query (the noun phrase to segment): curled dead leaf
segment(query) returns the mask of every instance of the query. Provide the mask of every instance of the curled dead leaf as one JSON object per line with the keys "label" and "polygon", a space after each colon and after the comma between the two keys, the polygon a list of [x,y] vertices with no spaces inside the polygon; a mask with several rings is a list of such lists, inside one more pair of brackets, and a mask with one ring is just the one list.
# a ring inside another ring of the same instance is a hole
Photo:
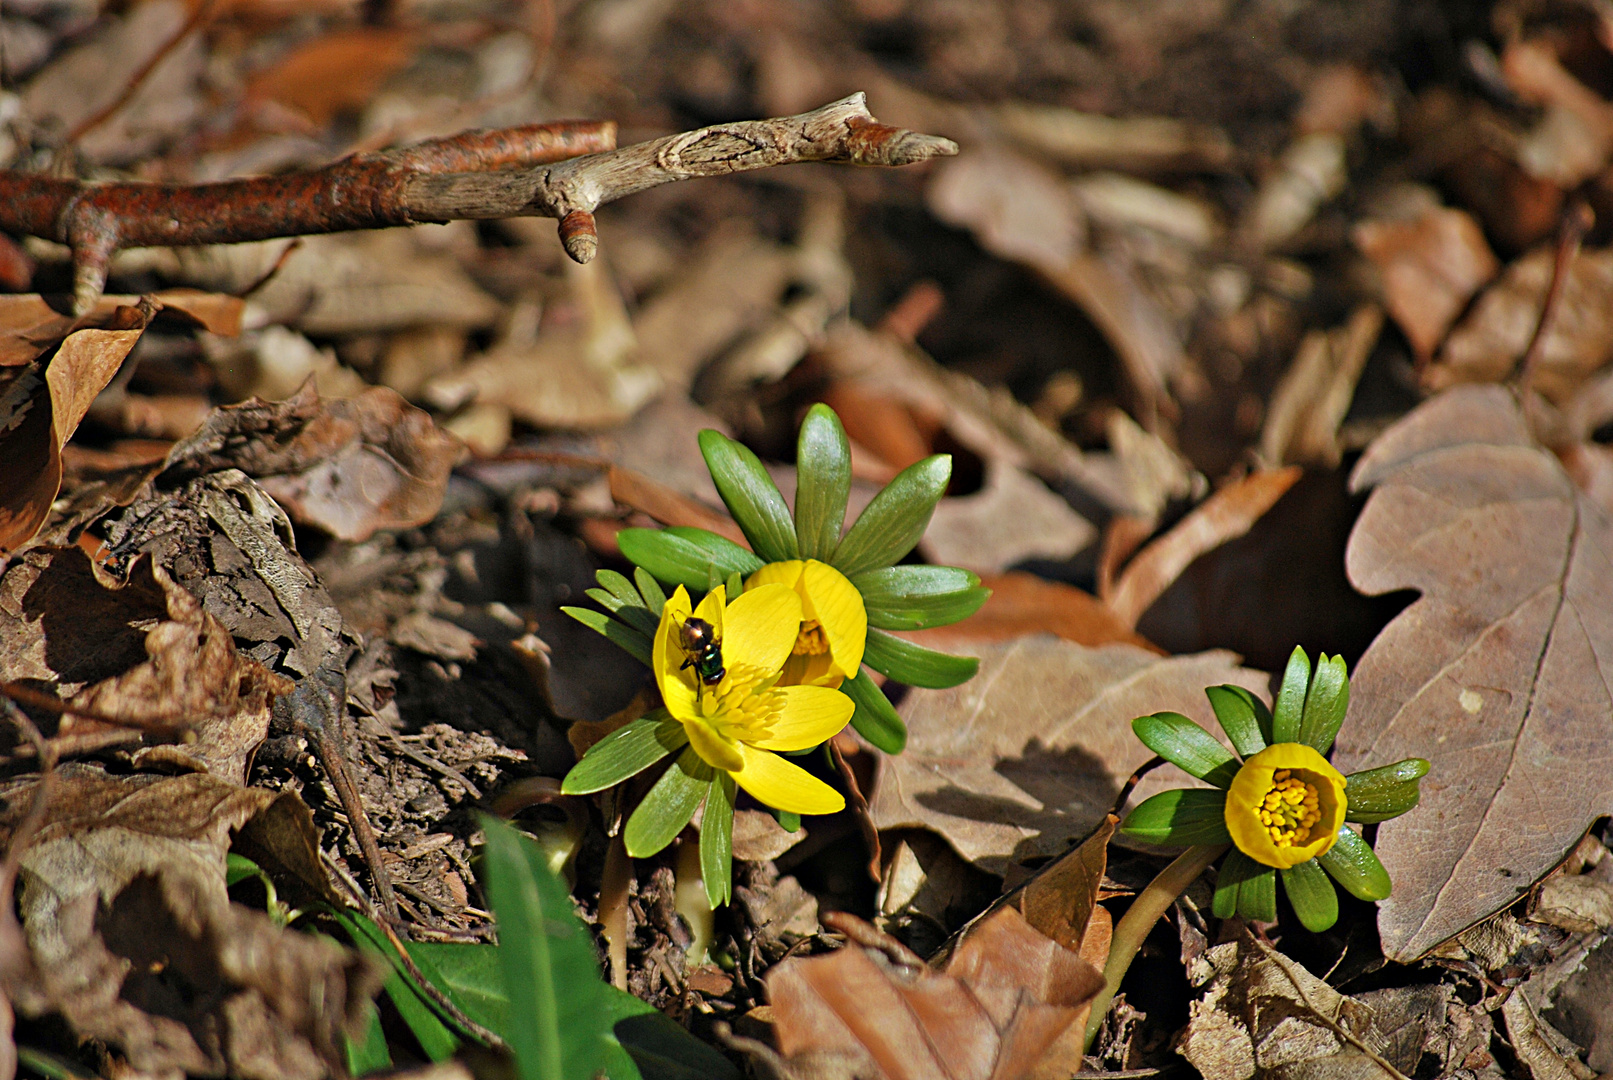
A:
{"label": "curled dead leaf", "polygon": [[[66,765],[53,776],[46,821],[20,856],[20,915],[28,946],[28,970],[1,973],[8,996],[26,1016],[59,1013],[80,1038],[104,1040],[118,1047],[134,1068],[147,1073],[187,1072],[279,1080],[320,1080],[343,1067],[338,1034],[354,1031],[385,973],[377,964],[329,941],[275,926],[267,915],[229,903],[223,871],[230,833],[290,794],[240,787],[204,774],[113,776],[91,766]],[[31,806],[35,780],[5,790],[0,825],[9,834]]]}

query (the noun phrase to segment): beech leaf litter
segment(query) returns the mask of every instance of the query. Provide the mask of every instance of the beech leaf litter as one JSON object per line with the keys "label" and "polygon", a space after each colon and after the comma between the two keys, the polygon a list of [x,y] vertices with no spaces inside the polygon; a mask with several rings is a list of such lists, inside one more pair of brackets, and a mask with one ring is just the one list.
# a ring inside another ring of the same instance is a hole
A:
{"label": "beech leaf litter", "polygon": [[66,1077],[921,1080],[1203,1077],[1207,1080],[1588,1080],[1613,1073],[1613,18],[1601,2],[1227,0],[570,0],[566,3],[140,0],[116,6],[26,0],[0,18],[0,1076]]}

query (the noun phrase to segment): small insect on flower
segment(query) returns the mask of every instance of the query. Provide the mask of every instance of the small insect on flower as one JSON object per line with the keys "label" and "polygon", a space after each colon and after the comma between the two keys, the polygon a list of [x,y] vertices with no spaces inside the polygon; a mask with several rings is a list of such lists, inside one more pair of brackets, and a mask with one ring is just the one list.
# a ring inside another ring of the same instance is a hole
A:
{"label": "small insect on flower", "polygon": [[695,617],[688,617],[681,625],[678,632],[679,644],[687,657],[679,670],[693,667],[702,684],[709,687],[719,684],[726,674],[721,651],[721,642],[713,626],[705,620]]}

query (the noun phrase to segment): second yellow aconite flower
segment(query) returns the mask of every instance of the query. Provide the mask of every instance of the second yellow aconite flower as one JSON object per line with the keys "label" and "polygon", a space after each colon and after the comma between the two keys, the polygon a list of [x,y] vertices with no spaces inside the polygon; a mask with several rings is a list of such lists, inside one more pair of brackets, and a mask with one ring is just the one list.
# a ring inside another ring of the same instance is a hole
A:
{"label": "second yellow aconite flower", "polygon": [[767,584],[781,584],[793,590],[801,599],[802,619],[789,659],[785,662],[781,682],[786,685],[805,684],[838,688],[845,679],[857,675],[867,643],[868,620],[862,595],[841,572],[820,560],[795,560],[769,563],[746,579],[748,591]]}
{"label": "second yellow aconite flower", "polygon": [[[844,798],[834,789],[774,752],[808,749],[833,736],[847,724],[855,707],[850,699],[833,688],[816,685],[779,685],[781,671],[792,655],[803,625],[801,596],[787,585],[762,583],[727,605],[724,586],[715,587],[694,610],[682,585],[667,599],[653,642],[652,669],[669,713],[681,724],[695,753],[707,764],[731,775],[734,781],[760,801],[781,810],[803,814],[828,814],[844,809]],[[692,616],[710,624],[720,645],[725,674],[715,685],[704,685],[679,642],[682,624]]]}
{"label": "second yellow aconite flower", "polygon": [[1297,743],[1280,743],[1252,755],[1241,765],[1227,792],[1224,817],[1234,844],[1257,863],[1278,868],[1290,868],[1327,853],[1336,842],[1346,811],[1346,778],[1312,747]]}

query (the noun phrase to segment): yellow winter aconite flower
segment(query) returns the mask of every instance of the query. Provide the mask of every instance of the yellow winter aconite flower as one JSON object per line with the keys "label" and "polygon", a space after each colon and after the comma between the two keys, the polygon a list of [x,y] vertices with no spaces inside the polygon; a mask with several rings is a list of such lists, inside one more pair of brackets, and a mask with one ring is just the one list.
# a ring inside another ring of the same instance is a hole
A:
{"label": "yellow winter aconite flower", "polygon": [[1237,848],[1260,864],[1288,869],[1327,853],[1333,847],[1346,814],[1346,778],[1312,747],[1298,743],[1277,743],[1249,757],[1238,770],[1226,794],[1225,823]]}
{"label": "yellow winter aconite flower", "polygon": [[[681,723],[693,749],[706,764],[730,774],[735,782],[759,800],[781,810],[803,814],[828,814],[844,809],[844,798],[834,789],[774,752],[808,749],[835,735],[851,719],[854,703],[836,689],[818,685],[779,685],[781,670],[791,658],[803,626],[802,598],[788,585],[764,583],[748,589],[730,605],[726,603],[724,586],[716,586],[694,610],[682,585],[667,599],[653,642],[652,667],[669,714]],[[720,647],[724,673],[715,686],[703,683],[680,643],[681,628],[691,616],[708,622]]]}
{"label": "yellow winter aconite flower", "polygon": [[815,559],[770,562],[747,579],[748,590],[767,584],[786,585],[800,597],[802,612],[800,627],[780,682],[786,685],[805,684],[836,688],[846,679],[856,675],[863,658],[868,632],[868,620],[861,592],[837,569]]}

